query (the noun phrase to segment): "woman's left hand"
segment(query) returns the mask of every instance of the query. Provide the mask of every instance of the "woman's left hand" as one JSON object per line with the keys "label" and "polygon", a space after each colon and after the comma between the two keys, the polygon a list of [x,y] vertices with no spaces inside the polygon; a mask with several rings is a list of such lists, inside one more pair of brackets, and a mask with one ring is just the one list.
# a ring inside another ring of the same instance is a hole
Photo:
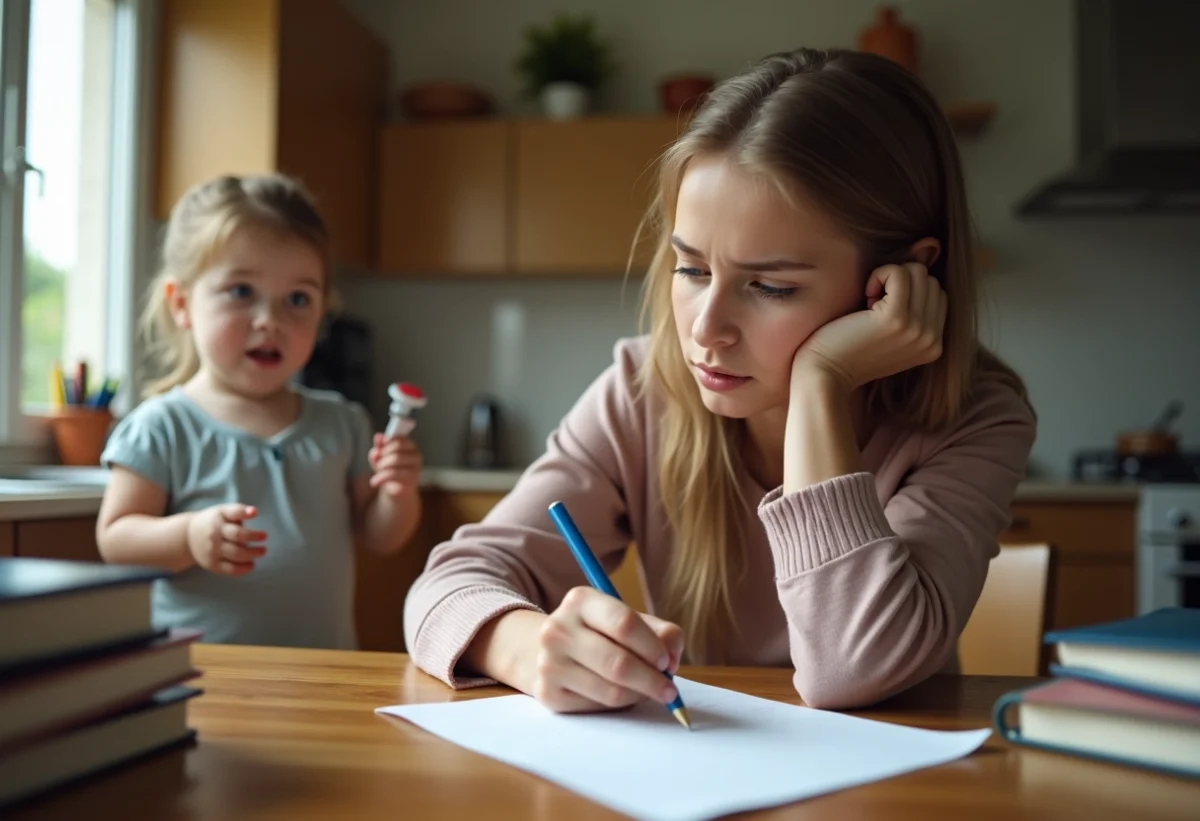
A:
{"label": "woman's left hand", "polygon": [[942,341],[947,309],[946,293],[919,262],[901,265],[886,265],[872,271],[866,286],[867,308],[833,320],[813,333],[798,350],[793,361],[792,379],[815,370],[833,376],[848,392],[868,383],[936,360],[942,355]]}
{"label": "woman's left hand", "polygon": [[369,456],[370,463],[374,472],[370,479],[371,487],[379,489],[394,498],[417,491],[423,462],[422,455],[415,442],[405,436],[394,436],[390,439],[376,432]]}

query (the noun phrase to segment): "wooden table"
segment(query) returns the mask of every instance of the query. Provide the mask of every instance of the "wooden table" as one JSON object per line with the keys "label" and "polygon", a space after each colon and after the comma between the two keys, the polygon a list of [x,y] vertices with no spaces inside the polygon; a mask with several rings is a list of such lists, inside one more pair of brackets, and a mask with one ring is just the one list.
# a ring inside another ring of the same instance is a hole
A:
{"label": "wooden table", "polygon": [[[122,768],[6,813],[10,821],[80,818],[327,821],[334,818],[367,821],[494,819],[594,821],[623,817],[541,779],[450,744],[401,721],[372,713],[376,707],[406,702],[441,702],[510,692],[499,687],[456,693],[418,670],[404,655],[195,645],[194,662],[205,674],[197,683],[206,693],[190,703],[189,720],[200,736],[196,745]],[[927,819],[941,817],[984,819],[1200,818],[1200,783],[1011,746],[993,736],[980,751],[950,764],[738,818],[773,819]],[[969,729],[989,726],[990,707],[1002,692],[1034,683],[1033,678],[937,677],[880,706],[856,714],[931,729]],[[681,676],[786,702],[798,703],[787,669],[685,668]]]}

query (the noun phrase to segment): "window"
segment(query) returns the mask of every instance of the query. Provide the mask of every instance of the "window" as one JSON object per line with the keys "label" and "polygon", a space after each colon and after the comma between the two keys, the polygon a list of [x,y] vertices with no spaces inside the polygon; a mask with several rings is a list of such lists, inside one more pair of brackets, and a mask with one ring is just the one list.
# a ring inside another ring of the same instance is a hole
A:
{"label": "window", "polygon": [[140,193],[145,176],[139,164],[142,118],[145,14],[142,0],[2,0],[3,35],[0,39],[0,85],[3,89],[0,123],[4,168],[0,197],[0,327],[4,327],[0,387],[0,444],[33,440],[38,427],[30,422],[58,401],[51,376],[56,366],[69,375],[80,361],[87,364],[90,389],[97,390],[107,374],[127,381],[132,357],[136,249],[144,232]]}

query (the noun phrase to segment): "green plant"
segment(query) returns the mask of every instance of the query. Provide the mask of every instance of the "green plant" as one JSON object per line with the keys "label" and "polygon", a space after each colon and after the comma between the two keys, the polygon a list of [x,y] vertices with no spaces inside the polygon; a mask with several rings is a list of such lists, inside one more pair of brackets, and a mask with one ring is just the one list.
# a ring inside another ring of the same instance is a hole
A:
{"label": "green plant", "polygon": [[586,15],[574,16],[563,14],[555,16],[546,26],[532,25],[525,30],[525,46],[516,62],[516,69],[523,76],[527,93],[534,97],[547,85],[554,82],[573,82],[593,90],[599,87],[610,75],[613,69],[609,44],[597,36],[593,19]]}

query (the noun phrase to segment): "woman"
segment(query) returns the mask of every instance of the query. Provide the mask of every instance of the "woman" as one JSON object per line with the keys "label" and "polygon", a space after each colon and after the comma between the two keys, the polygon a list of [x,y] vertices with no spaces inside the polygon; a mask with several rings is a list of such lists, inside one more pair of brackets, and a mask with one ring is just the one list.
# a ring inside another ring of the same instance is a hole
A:
{"label": "woman", "polygon": [[[873,703],[942,670],[956,670],[955,645],[980,593],[1035,436],[1035,420],[1018,377],[979,345],[976,330],[976,297],[968,210],[954,138],[937,104],[916,78],[886,60],[860,53],[806,50],[774,55],[715,89],[662,161],[654,216],[661,237],[643,292],[651,333],[616,345],[614,364],[592,385],[549,438],[547,451],[480,525],[464,527],[434,551],[406,601],[405,630],[415,663],[457,688],[500,680],[560,711],[618,708],[646,698],[668,703],[676,690],[659,671],[690,662],[793,666],[795,688],[808,705],[841,709]],[[602,563],[614,570],[631,540],[638,545],[653,615],[642,615],[589,588],[546,513],[549,503],[562,499]]]}

